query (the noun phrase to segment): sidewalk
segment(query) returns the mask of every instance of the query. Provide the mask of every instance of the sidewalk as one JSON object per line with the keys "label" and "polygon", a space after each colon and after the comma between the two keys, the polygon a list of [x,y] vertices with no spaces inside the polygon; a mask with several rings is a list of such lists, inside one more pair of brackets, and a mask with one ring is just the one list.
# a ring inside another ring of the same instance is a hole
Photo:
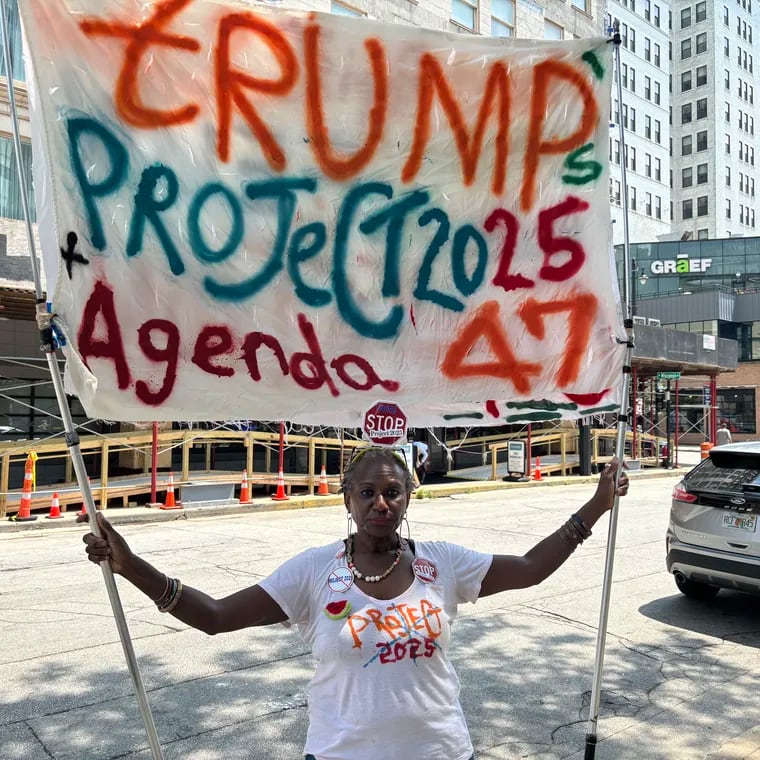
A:
{"label": "sidewalk", "polygon": [[[216,516],[316,508],[343,504],[343,496],[338,493],[324,496],[295,495],[284,501],[273,501],[270,496],[256,497],[246,504],[240,504],[237,499],[220,502],[193,502],[191,506],[169,509],[152,508],[143,506],[131,507],[111,507],[105,513],[112,524],[172,522],[181,519],[194,519]],[[596,482],[599,476],[550,476],[546,475],[539,481],[511,482],[486,480],[482,481],[456,481],[419,486],[412,498],[421,499],[434,499],[463,494],[473,494],[504,490],[552,487]],[[76,525],[76,511],[65,512],[62,519],[49,520],[44,514],[40,514],[37,520],[17,523],[11,520],[0,522],[0,533],[46,530]],[[629,470],[631,481],[657,478],[674,478],[687,472],[693,465],[680,461],[684,466],[670,470],[659,468]]]}

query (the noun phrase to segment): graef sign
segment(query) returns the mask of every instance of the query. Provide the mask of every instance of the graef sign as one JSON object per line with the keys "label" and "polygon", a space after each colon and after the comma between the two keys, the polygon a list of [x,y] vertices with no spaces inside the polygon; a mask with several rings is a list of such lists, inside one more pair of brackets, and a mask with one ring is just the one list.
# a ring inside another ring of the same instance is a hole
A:
{"label": "graef sign", "polygon": [[657,275],[680,274],[703,273],[707,271],[712,265],[712,258],[694,258],[690,259],[687,254],[680,254],[673,260],[658,260],[652,261],[650,267],[652,274]]}

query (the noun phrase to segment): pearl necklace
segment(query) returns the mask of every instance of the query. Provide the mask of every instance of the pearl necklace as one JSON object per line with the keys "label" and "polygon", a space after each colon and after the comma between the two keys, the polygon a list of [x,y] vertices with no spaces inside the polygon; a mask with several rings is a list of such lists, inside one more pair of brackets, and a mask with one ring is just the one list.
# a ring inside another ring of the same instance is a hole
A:
{"label": "pearl necklace", "polygon": [[346,558],[347,564],[352,573],[355,578],[371,583],[378,582],[387,577],[398,565],[405,550],[405,543],[399,538],[399,545],[396,550],[394,560],[388,569],[380,575],[366,576],[356,568],[353,562],[353,534],[347,538]]}

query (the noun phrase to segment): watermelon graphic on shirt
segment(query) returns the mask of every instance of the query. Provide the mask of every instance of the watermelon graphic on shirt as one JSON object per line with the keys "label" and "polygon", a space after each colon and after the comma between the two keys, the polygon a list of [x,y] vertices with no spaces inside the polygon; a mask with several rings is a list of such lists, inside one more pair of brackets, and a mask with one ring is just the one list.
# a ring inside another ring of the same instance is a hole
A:
{"label": "watermelon graphic on shirt", "polygon": [[343,619],[349,615],[351,611],[351,603],[346,600],[341,600],[328,603],[325,608],[324,612],[328,618],[335,620]]}

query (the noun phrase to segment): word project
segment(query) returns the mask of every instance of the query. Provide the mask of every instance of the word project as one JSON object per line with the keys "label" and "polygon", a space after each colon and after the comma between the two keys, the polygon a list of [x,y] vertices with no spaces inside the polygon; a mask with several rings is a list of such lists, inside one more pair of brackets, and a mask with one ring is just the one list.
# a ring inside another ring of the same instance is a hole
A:
{"label": "word project", "polygon": [[411,426],[494,425],[520,421],[574,418],[617,407],[625,351],[614,267],[611,257],[607,162],[612,56],[608,40],[529,41],[456,35],[375,21],[209,0],[20,0],[35,79],[33,117],[45,148],[34,155],[50,186],[37,188],[38,219],[56,234],[43,254],[52,307],[66,336],[67,384],[91,416],[115,420],[260,419],[359,427],[372,405],[382,401],[402,407]]}

